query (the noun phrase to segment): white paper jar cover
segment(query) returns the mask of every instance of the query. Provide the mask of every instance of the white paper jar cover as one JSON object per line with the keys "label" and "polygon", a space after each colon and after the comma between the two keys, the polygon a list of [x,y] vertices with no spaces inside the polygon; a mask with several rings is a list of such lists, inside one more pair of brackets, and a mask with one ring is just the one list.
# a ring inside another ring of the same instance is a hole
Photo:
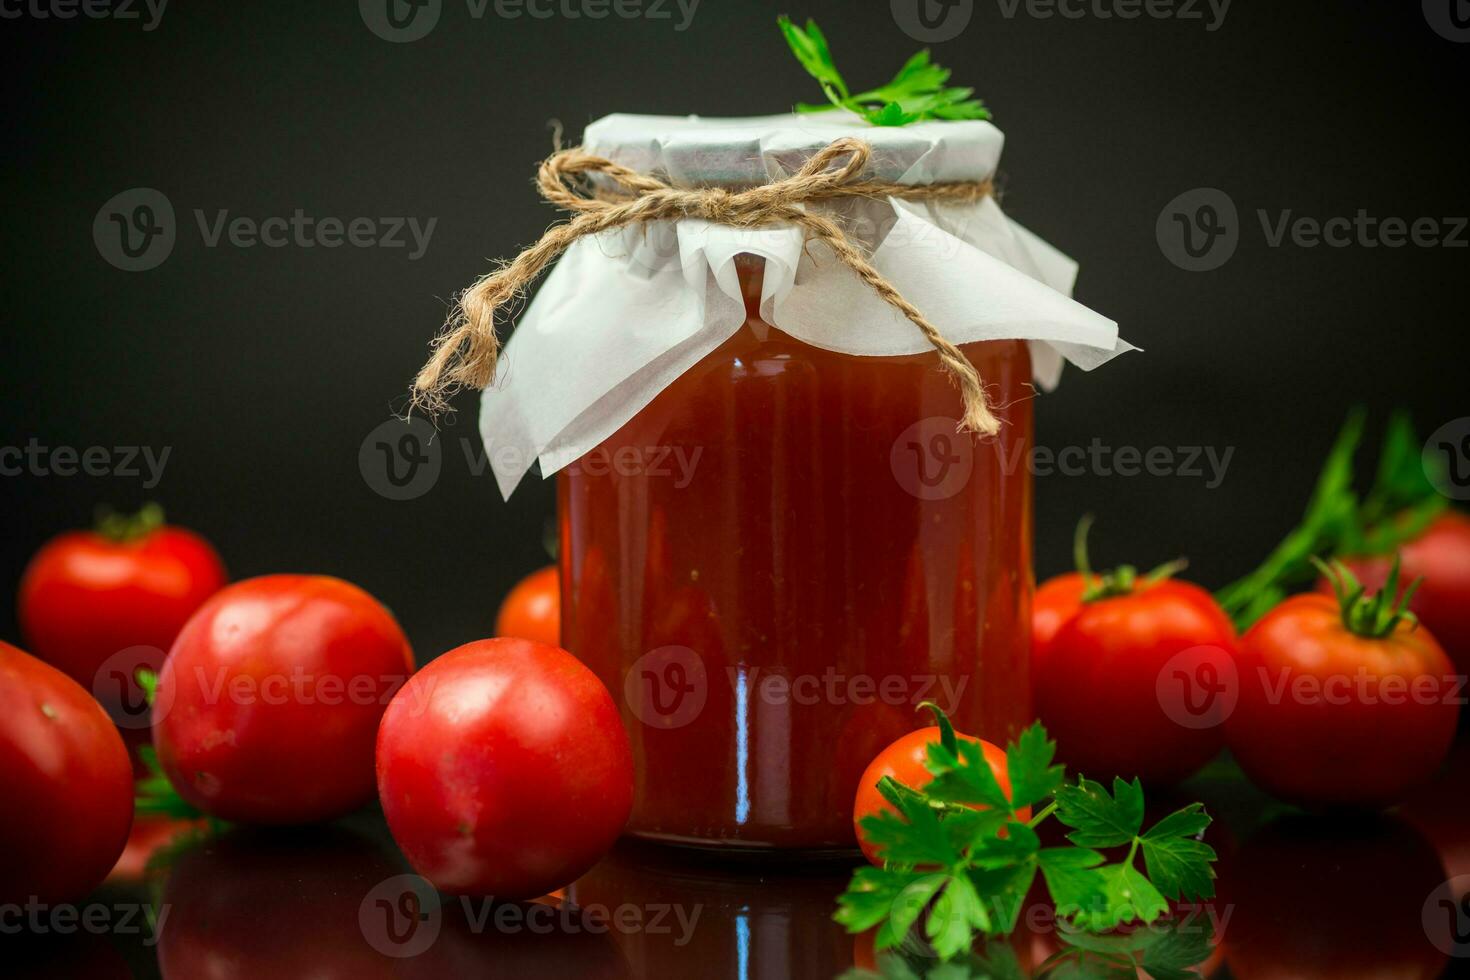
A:
{"label": "white paper jar cover", "polygon": [[[501,493],[507,497],[537,460],[546,476],[573,462],[620,428],[677,377],[729,338],[746,320],[734,258],[743,253],[763,257],[762,319],[807,344],[848,354],[871,356],[911,354],[933,349],[914,325],[880,299],[821,244],[806,244],[796,227],[741,229],[685,218],[623,229],[574,242],[540,286],[503,353],[496,381],[482,396],[480,428]],[[1056,386],[1065,360],[1086,371],[1133,347],[1118,336],[1117,324],[1070,299],[1078,268],[1072,260],[1010,219],[992,198],[964,205],[888,200],[845,200],[815,206],[840,218],[850,237],[866,246],[875,267],[950,340],[958,344],[995,339],[1029,340],[1036,380],[1045,390]],[[985,121],[931,121],[903,127],[873,127],[853,115],[834,113],[722,119],[615,114],[592,123],[583,136],[586,150],[680,186],[748,186],[793,174],[810,155],[837,138],[853,135],[873,145],[873,177],[908,184],[984,180],[996,174],[1003,134]]]}

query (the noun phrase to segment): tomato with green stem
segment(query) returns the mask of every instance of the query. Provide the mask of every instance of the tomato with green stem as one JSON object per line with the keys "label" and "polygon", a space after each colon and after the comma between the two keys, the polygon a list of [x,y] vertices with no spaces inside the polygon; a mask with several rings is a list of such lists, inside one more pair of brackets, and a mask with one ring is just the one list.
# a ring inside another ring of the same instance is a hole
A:
{"label": "tomato with green stem", "polygon": [[1163,785],[1184,779],[1214,757],[1224,745],[1218,722],[1224,707],[1221,688],[1233,674],[1236,634],[1229,619],[1206,590],[1172,577],[1184,564],[1174,561],[1144,575],[1129,565],[1104,573],[1093,573],[1087,555],[1086,538],[1092,520],[1081,520],[1074,543],[1078,572],[1042,586],[1041,649],[1032,659],[1038,715],[1056,740],[1060,759],[1090,777],[1120,776]]}
{"label": "tomato with green stem", "polygon": [[19,587],[19,616],[22,633],[30,652],[60,669],[98,697],[118,722],[139,728],[147,721],[142,696],[132,678],[136,668],[158,669],[182,627],[203,602],[227,583],[226,571],[215,549],[195,532],[166,524],[162,509],[150,504],[135,515],[104,514],[95,530],[66,532],[45,544],[29,563]]}
{"label": "tomato with green stem", "polygon": [[1382,590],[1371,594],[1343,564],[1321,568],[1337,585],[1335,598],[1314,593],[1288,598],[1260,620],[1243,636],[1239,657],[1241,683],[1238,702],[1227,723],[1228,744],[1242,768],[1260,787],[1289,802],[1319,806],[1385,806],[1432,777],[1448,753],[1458,724],[1461,678],[1433,635],[1407,610],[1415,586],[1399,593],[1400,569],[1395,563]]}
{"label": "tomato with green stem", "polygon": [[[882,868],[884,861],[881,850],[864,836],[861,825],[863,819],[881,812],[900,813],[885,796],[883,781],[888,779],[911,790],[920,790],[934,778],[926,764],[929,745],[939,743],[954,753],[959,739],[978,745],[997,782],[1008,798],[1011,794],[1006,752],[1003,748],[983,739],[956,733],[944,713],[935,705],[927,703],[923,706],[933,711],[937,724],[908,733],[888,746],[873,759],[861,777],[854,802],[853,823],[861,850],[870,863]],[[1022,822],[1031,818],[1030,807],[1024,807],[1016,812]],[[974,804],[973,809],[987,809],[983,804]]]}
{"label": "tomato with green stem", "polygon": [[[1470,673],[1470,516],[1454,511],[1442,511],[1421,532],[1400,546],[1398,552],[1404,579],[1423,579],[1408,607],[1440,643],[1461,673]],[[1341,560],[1367,588],[1376,589],[1385,586],[1393,560],[1393,555],[1347,556]],[[1324,575],[1318,582],[1319,590],[1330,594],[1333,590],[1332,581]]]}

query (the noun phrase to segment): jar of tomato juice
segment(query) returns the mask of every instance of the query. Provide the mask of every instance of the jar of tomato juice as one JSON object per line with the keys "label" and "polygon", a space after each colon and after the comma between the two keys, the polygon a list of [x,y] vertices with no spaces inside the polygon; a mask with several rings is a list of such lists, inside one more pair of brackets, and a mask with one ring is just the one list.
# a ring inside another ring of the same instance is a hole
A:
{"label": "jar of tomato juice", "polygon": [[747,301],[745,325],[595,449],[558,475],[564,643],[619,696],[637,763],[638,782],[629,831],[636,836],[688,844],[813,850],[853,848],[852,803],[861,772],[884,745],[931,720],[918,704],[939,703],[962,731],[1004,743],[1032,718],[1028,670],[1032,508],[1029,457],[1032,429],[1030,357],[1023,340],[966,344],[1003,423],[999,437],[984,441],[956,432],[961,398],[934,356],[861,357],[809,347],[759,319],[760,261],[742,260],[738,270]]}

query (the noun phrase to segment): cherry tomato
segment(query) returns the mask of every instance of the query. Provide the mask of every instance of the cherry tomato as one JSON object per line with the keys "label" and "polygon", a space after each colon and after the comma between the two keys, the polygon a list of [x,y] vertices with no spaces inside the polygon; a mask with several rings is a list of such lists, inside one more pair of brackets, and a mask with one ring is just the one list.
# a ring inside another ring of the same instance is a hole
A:
{"label": "cherry tomato", "polygon": [[495,628],[496,636],[531,640],[558,647],[560,643],[560,589],[559,572],[556,566],[548,566],[524,578],[512,590],[502,604],[498,613]]}
{"label": "cherry tomato", "polygon": [[35,655],[55,665],[101,699],[115,719],[126,724],[130,712],[140,727],[146,719],[146,708],[132,675],[140,666],[156,671],[183,625],[204,600],[224,586],[228,576],[213,546],[191,531],[163,524],[162,510],[151,506],[132,518],[106,518],[96,531],[73,531],[52,539],[34,556],[23,575],[19,595],[19,619],[25,642]]}
{"label": "cherry tomato", "polygon": [[[853,825],[861,850],[870,863],[882,867],[884,863],[880,850],[864,838],[860,825],[862,818],[884,811],[898,813],[879,791],[876,785],[886,776],[892,777],[896,782],[917,790],[932,780],[933,776],[924,764],[928,744],[941,742],[941,730],[937,725],[909,732],[885,748],[869,765],[861,777],[854,802]],[[1001,788],[1009,798],[1011,790],[1004,749],[988,741],[957,733],[957,738],[979,745],[984,756]],[[1022,808],[1017,814],[1023,821],[1030,818],[1030,808]],[[976,809],[987,809],[982,805],[976,805]]]}
{"label": "cherry tomato", "polygon": [[54,668],[8,644],[0,643],[0,765],[6,802],[0,811],[0,905],[38,900],[47,904],[81,899],[103,880],[124,849],[133,815],[133,781],[130,760],[119,733],[99,704],[73,680]]}
{"label": "cherry tomato", "polygon": [[340,817],[373,799],[373,755],[377,726],[388,703],[413,670],[413,655],[407,639],[389,611],[367,593],[350,583],[325,576],[277,575],[246,580],[228,587],[206,602],[181,633],[161,671],[153,707],[153,737],[160,764],[180,795],[203,811],[227,820],[264,824],[306,823]]}
{"label": "cherry tomato", "polygon": [[1208,592],[1188,582],[1128,577],[1108,577],[1103,596],[1081,603],[1076,613],[1059,628],[1035,668],[1037,711],[1058,745],[1058,756],[1070,767],[1096,780],[1117,775],[1165,785],[1186,778],[1221,750],[1223,738],[1213,713],[1218,698],[1211,679],[1229,675],[1237,636],[1230,621]]}
{"label": "cherry tomato", "polygon": [[[1424,579],[1410,603],[1410,608],[1435,637],[1456,664],[1459,673],[1470,674],[1470,516],[1457,512],[1446,512],[1436,519],[1421,536],[1400,548],[1401,573],[1404,580]],[[1392,556],[1348,559],[1345,563],[1369,590],[1381,589],[1386,582],[1392,565]],[[1324,578],[1319,583],[1319,590],[1331,595],[1333,585]]]}
{"label": "cherry tomato", "polygon": [[619,836],[633,806],[633,756],[616,704],[596,676],[569,653],[543,643],[501,637],[463,645],[428,664],[393,698],[378,734],[378,792],[389,829],[415,869],[442,891],[510,899],[533,898],[566,884],[596,863]]}
{"label": "cherry tomato", "polygon": [[1446,756],[1457,727],[1459,686],[1452,664],[1429,631],[1406,620],[1382,621],[1383,635],[1364,635],[1371,624],[1352,611],[1394,600],[1363,597],[1346,612],[1337,599],[1314,593],[1288,598],[1249,629],[1240,644],[1240,699],[1226,726],[1230,747],[1241,767],[1259,786],[1283,799],[1301,804],[1378,806],[1396,802],[1408,790],[1429,779]]}
{"label": "cherry tomato", "polygon": [[1080,610],[1084,603],[1083,598],[1088,586],[1088,579],[1080,573],[1073,572],[1060,575],[1048,580],[1038,587],[1035,593],[1032,606],[1032,644],[1033,670],[1042,662],[1056,635],[1066,623]]}

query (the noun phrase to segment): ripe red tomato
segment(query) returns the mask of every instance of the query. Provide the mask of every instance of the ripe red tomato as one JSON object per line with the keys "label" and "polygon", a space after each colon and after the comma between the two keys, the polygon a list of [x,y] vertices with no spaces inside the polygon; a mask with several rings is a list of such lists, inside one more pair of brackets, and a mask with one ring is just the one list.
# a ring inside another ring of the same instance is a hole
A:
{"label": "ripe red tomato", "polygon": [[495,636],[525,639],[556,646],[560,645],[560,588],[559,573],[556,566],[549,566],[531,574],[519,582],[506,597],[499,610],[495,626]]}
{"label": "ripe red tomato", "polygon": [[364,590],[344,581],[324,576],[276,575],[247,580],[228,587],[206,602],[182,631],[160,673],[153,708],[153,737],[160,764],[180,795],[203,811],[228,820],[262,824],[309,823],[344,815],[373,799],[373,755],[377,726],[388,703],[414,669],[411,647],[391,613]]}
{"label": "ripe red tomato", "polygon": [[19,594],[19,620],[25,642],[35,655],[53,664],[101,699],[116,721],[145,723],[146,708],[132,675],[139,666],[156,671],[183,625],[204,600],[224,586],[228,576],[213,546],[191,531],[163,524],[162,510],[151,506],[132,519],[106,518],[98,531],[70,531],[51,540],[33,557],[22,578]]}
{"label": "ripe red tomato", "polygon": [[1241,767],[1261,787],[1283,799],[1304,804],[1377,806],[1395,802],[1408,790],[1430,778],[1446,756],[1456,729],[1461,691],[1452,664],[1428,630],[1401,620],[1382,636],[1361,635],[1348,627],[1338,600],[1315,593],[1288,598],[1250,628],[1240,643],[1240,699],[1226,726],[1230,747]]}
{"label": "ripe red tomato", "polygon": [[1231,622],[1208,592],[1190,583],[1169,579],[1136,578],[1130,574],[1108,588],[1115,593],[1080,603],[1076,613],[1059,628],[1034,668],[1038,715],[1057,742],[1059,758],[1071,768],[1097,780],[1115,775],[1164,785],[1187,777],[1219,752],[1224,739],[1219,728],[1220,697],[1232,672],[1236,635]]}
{"label": "ripe red tomato", "polygon": [[[860,820],[883,811],[898,813],[878,790],[876,785],[887,775],[897,782],[914,789],[920,789],[934,778],[924,764],[929,743],[941,742],[941,729],[936,725],[911,732],[895,741],[875,757],[861,777],[854,802],[853,824],[860,848],[870,863],[882,867],[884,862],[880,850],[865,839],[860,828]],[[998,783],[1009,798],[1011,790],[1005,750],[988,741],[957,733],[959,739],[978,744]],[[1023,820],[1030,818],[1030,808],[1023,808],[1017,813]],[[976,809],[987,809],[977,804]]]}
{"label": "ripe red tomato", "polygon": [[0,905],[27,902],[33,897],[46,904],[80,899],[102,881],[124,850],[133,816],[133,780],[130,759],[117,730],[99,704],[76,683],[56,669],[10,645],[0,642],[0,767],[7,802],[0,810]]}
{"label": "ripe red tomato", "polygon": [[384,717],[377,742],[377,777],[381,803],[390,831],[414,868],[442,891],[510,899],[537,897],[570,882],[599,860],[621,833],[632,807],[633,767],[628,737],[611,696],[594,674],[564,650],[531,641],[500,638],[466,644],[429,663],[397,694]]}
{"label": "ripe red tomato", "polygon": [[[1463,674],[1470,674],[1470,516],[1457,512],[1446,512],[1436,519],[1422,535],[1400,548],[1401,574],[1405,582],[1423,577],[1423,582],[1411,600],[1410,608],[1441,644]],[[1388,580],[1393,556],[1348,559],[1345,563],[1369,590],[1380,590]],[[1332,584],[1324,578],[1319,583],[1319,590],[1332,594]]]}
{"label": "ripe red tomato", "polygon": [[1041,663],[1058,632],[1081,609],[1089,580],[1080,573],[1073,572],[1052,577],[1036,589],[1032,606],[1032,646],[1033,670]]}

